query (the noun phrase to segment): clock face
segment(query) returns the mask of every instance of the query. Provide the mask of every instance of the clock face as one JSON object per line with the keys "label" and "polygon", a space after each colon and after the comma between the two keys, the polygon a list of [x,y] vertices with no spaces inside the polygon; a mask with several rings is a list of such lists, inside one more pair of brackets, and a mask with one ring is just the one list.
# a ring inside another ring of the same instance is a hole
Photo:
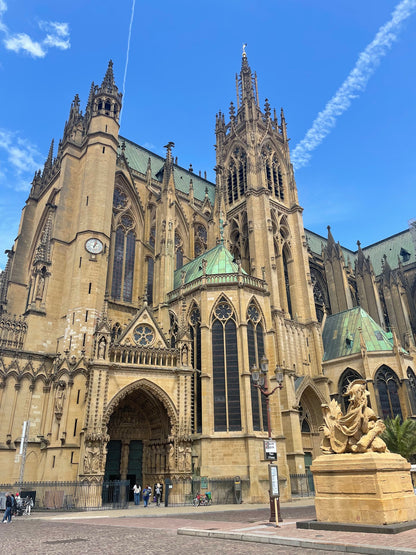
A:
{"label": "clock face", "polygon": [[89,238],[91,239],[88,239],[85,245],[86,250],[91,253],[94,254],[98,254],[102,252],[103,248],[103,244],[99,239],[93,238]]}

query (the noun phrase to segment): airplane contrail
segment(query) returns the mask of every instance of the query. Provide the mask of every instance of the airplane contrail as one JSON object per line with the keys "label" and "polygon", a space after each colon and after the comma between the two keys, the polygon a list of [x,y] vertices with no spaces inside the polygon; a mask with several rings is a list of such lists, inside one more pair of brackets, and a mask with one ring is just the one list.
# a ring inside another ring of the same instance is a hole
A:
{"label": "airplane contrail", "polygon": [[296,146],[292,152],[291,157],[294,168],[298,169],[306,165],[310,159],[312,150],[316,149],[335,126],[337,118],[349,108],[353,99],[358,97],[360,93],[364,91],[368,81],[378,66],[381,60],[389,50],[398,37],[403,22],[413,14],[416,9],[416,0],[402,0],[395,8],[389,21],[380,27],[375,37],[359,55],[356,64],[343,83],[316,118],[304,137]]}
{"label": "airplane contrail", "polygon": [[[124,107],[125,99],[125,91],[127,72],[129,59],[129,55],[131,38],[131,34],[134,17],[135,5],[135,0],[133,0],[132,5],[131,15],[129,29],[127,45],[126,60],[124,73],[123,84],[123,105]],[[119,121],[120,125],[121,125],[122,110],[121,109]]]}

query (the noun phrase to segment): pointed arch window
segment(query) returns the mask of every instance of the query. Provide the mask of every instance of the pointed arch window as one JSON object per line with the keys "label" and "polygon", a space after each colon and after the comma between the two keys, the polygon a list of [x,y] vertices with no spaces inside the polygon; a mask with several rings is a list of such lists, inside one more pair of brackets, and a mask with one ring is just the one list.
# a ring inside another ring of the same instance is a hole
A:
{"label": "pointed arch window", "polygon": [[135,251],[136,237],[133,228],[134,223],[132,218],[125,213],[120,220],[120,224],[116,230],[114,244],[113,267],[111,294],[112,298],[116,300],[122,300],[126,302],[132,302],[134,273],[135,259]]}
{"label": "pointed arch window", "polygon": [[416,378],[415,374],[411,368],[410,367],[407,369],[408,387],[408,392],[413,415],[416,415]]}
{"label": "pointed arch window", "polygon": [[287,304],[287,308],[290,316],[292,319],[292,307],[290,287],[290,277],[289,272],[288,259],[287,254],[285,249],[283,249],[283,264],[284,276],[286,296]]}
{"label": "pointed arch window", "polygon": [[282,169],[276,154],[270,145],[265,145],[262,150],[262,155],[267,187],[270,192],[279,200],[284,201],[285,196],[284,193],[284,186]]}
{"label": "pointed arch window", "polygon": [[213,387],[214,397],[214,431],[237,431],[241,429],[240,391],[237,340],[235,317],[232,307],[226,300],[221,300],[216,307],[213,315],[212,330]]}
{"label": "pointed arch window", "polygon": [[176,269],[180,269],[183,265],[183,244],[182,239],[180,235],[176,230],[175,232],[175,243],[176,265]]}
{"label": "pointed arch window", "polygon": [[341,406],[344,413],[346,413],[349,405],[349,401],[348,396],[344,396],[345,393],[348,387],[351,382],[357,379],[363,379],[361,375],[356,371],[348,367],[341,375],[339,379],[338,386],[339,401]]}
{"label": "pointed arch window", "polygon": [[171,348],[175,348],[177,339],[178,331],[178,322],[176,314],[172,311],[169,312],[170,324],[169,334],[170,340],[170,346]]}
{"label": "pointed arch window", "polygon": [[236,147],[233,152],[229,163],[227,175],[227,183],[228,201],[230,204],[235,201],[244,196],[247,189],[247,156],[245,151],[240,147]]}
{"label": "pointed arch window", "polygon": [[153,305],[153,290],[154,268],[154,261],[152,257],[148,257],[147,260],[147,284],[146,289],[147,301],[150,307]]}
{"label": "pointed arch window", "polygon": [[379,398],[381,411],[381,415],[382,419],[393,418],[398,415],[402,418],[402,414],[399,394],[400,384],[397,375],[387,366],[383,365],[377,372],[375,376],[375,383]]}
{"label": "pointed arch window", "polygon": [[[248,308],[247,313],[247,338],[250,369],[254,365],[259,368],[261,359],[264,354],[264,334],[259,311],[255,303],[251,303]],[[251,383],[251,392],[252,420],[253,430],[258,431],[267,431],[267,412],[266,397]]]}
{"label": "pointed arch window", "polygon": [[192,406],[192,431],[195,433],[202,433],[202,401],[201,378],[201,368],[202,364],[201,357],[201,321],[200,310],[195,304],[190,313],[189,322],[190,335],[192,342],[192,355],[191,362],[192,366],[196,371],[193,376],[192,383],[192,397],[193,401]]}
{"label": "pointed arch window", "polygon": [[195,257],[200,255],[206,251],[207,245],[207,230],[202,224],[198,224],[196,228],[194,234],[194,245],[195,243],[194,251]]}

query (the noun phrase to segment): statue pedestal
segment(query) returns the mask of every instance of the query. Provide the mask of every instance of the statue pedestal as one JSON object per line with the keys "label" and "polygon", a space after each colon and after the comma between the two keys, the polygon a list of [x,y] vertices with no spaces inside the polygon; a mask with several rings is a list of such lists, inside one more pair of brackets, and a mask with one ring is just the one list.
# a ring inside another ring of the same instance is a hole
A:
{"label": "statue pedestal", "polygon": [[391,453],[380,453],[368,452],[361,454],[341,454],[323,455],[314,460],[311,469],[314,479],[316,496],[315,501],[317,520],[323,522],[385,525],[416,520],[416,497],[413,490],[410,475],[410,464],[402,456]]}

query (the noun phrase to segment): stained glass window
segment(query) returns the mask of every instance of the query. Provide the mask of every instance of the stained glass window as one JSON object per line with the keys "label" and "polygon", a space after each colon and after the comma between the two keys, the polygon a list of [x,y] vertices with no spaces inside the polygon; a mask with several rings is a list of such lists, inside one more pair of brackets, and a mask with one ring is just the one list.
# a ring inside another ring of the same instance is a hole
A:
{"label": "stained glass window", "polygon": [[241,418],[239,372],[236,325],[232,308],[226,301],[222,301],[216,306],[212,328],[213,381],[214,397],[214,431],[234,431],[241,430]]}
{"label": "stained glass window", "polygon": [[382,419],[393,418],[398,415],[402,418],[402,414],[399,396],[399,381],[396,374],[387,366],[383,365],[377,372],[375,376],[375,383],[378,393],[380,402],[381,414]]}
{"label": "stained glass window", "polygon": [[[260,321],[260,314],[256,305],[252,303],[248,306],[247,314],[248,323],[247,326],[247,337],[250,369],[253,365],[259,368],[260,360],[264,353],[263,328]],[[267,409],[265,396],[251,383],[252,424],[255,431],[267,431]]]}
{"label": "stained glass window", "polygon": [[200,312],[198,307],[195,305],[190,314],[190,333],[192,341],[192,367],[200,371],[194,373],[192,385],[193,405],[192,415],[193,419],[192,426],[193,432],[200,433],[202,432],[202,402],[201,379],[201,331]]}

